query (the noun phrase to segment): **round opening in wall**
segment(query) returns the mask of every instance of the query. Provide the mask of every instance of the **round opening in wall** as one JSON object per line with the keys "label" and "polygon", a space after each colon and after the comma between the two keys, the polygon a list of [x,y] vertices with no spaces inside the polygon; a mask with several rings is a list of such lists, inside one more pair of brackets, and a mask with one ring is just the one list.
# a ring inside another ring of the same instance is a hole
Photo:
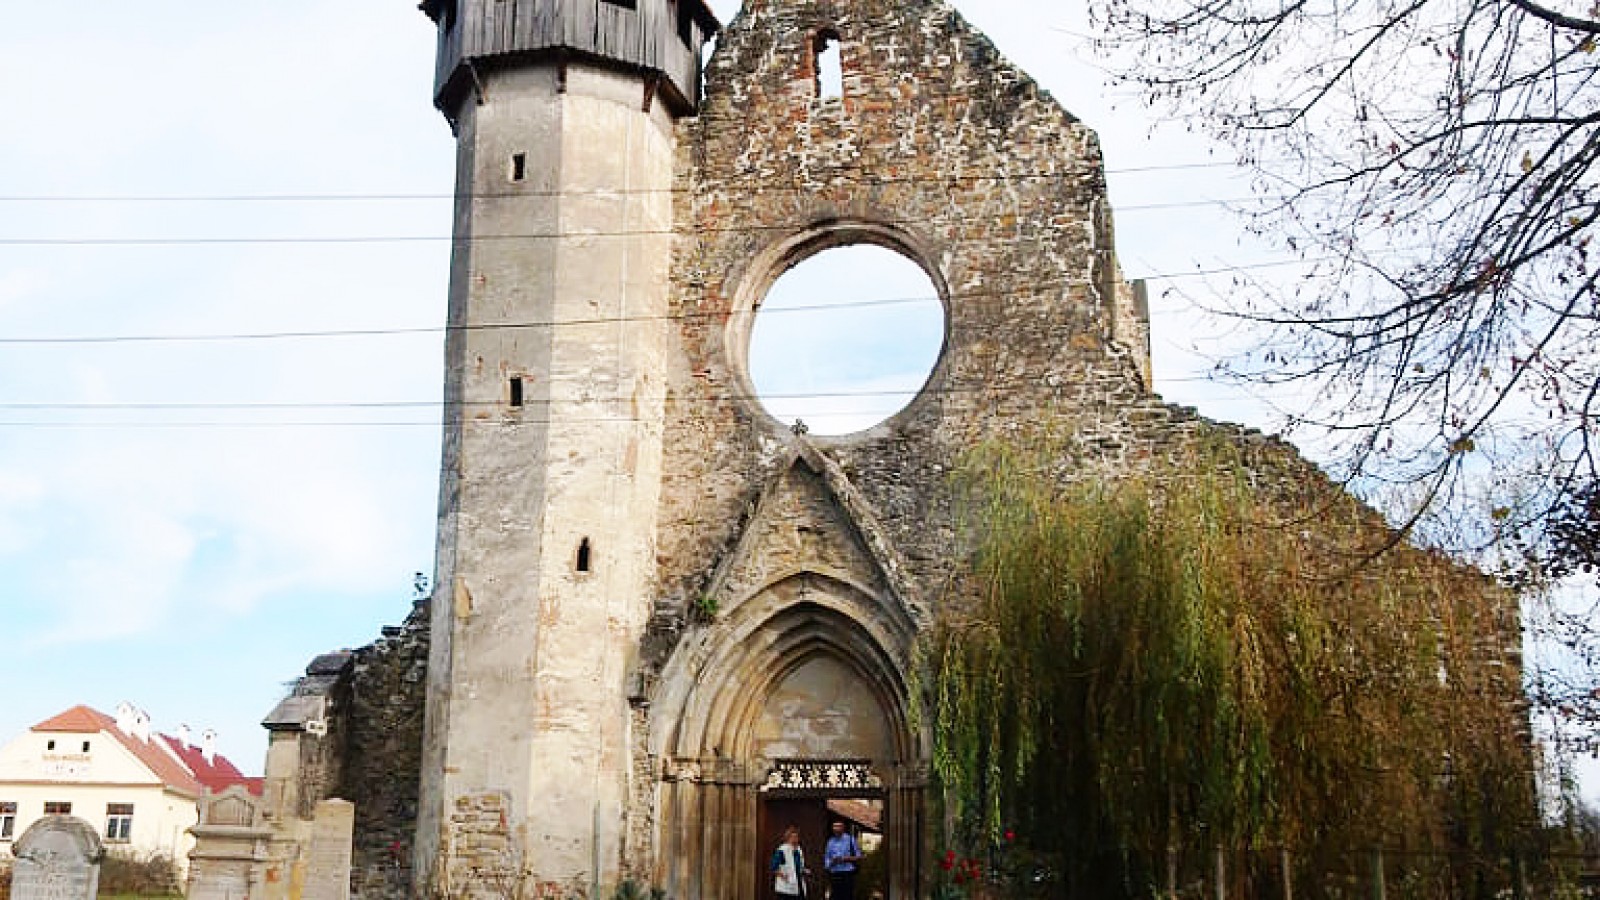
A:
{"label": "round opening in wall", "polygon": [[877,245],[861,244],[826,249],[794,265],[778,278],[756,310],[748,345],[749,372],[759,401],[770,415],[789,426],[800,420],[811,434],[844,435],[868,429],[905,409],[925,385],[939,357],[945,337],[945,314],[935,286],[921,267],[899,253]]}

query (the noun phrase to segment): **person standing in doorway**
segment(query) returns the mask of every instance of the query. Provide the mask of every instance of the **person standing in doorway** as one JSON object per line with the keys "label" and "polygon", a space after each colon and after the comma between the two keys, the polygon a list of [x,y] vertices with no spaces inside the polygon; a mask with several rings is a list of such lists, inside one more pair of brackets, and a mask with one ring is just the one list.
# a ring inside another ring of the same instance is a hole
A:
{"label": "person standing in doorway", "polygon": [[806,870],[798,827],[791,825],[785,829],[782,840],[773,855],[770,866],[774,879],[774,889],[779,898],[804,898],[806,894]]}
{"label": "person standing in doorway", "polygon": [[832,834],[825,847],[824,866],[827,871],[830,885],[830,900],[854,900],[854,889],[858,864],[864,856],[856,839],[847,829],[843,821],[837,820],[832,823]]}

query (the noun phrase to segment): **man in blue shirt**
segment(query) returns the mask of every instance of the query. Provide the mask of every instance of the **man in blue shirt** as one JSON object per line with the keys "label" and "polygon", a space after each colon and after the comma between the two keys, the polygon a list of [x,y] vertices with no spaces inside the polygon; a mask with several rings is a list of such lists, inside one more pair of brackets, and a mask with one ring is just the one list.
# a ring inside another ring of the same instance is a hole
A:
{"label": "man in blue shirt", "polygon": [[824,855],[824,866],[828,874],[830,885],[830,900],[853,900],[857,865],[863,858],[859,845],[853,835],[848,832],[843,821],[835,820],[832,825],[832,835],[827,842]]}

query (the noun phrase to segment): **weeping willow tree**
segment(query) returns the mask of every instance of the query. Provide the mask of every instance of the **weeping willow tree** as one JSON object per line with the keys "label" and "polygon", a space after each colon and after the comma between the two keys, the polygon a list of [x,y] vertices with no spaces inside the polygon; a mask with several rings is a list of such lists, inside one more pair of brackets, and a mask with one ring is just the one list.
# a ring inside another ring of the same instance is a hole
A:
{"label": "weeping willow tree", "polygon": [[[1439,853],[1434,881],[1447,892],[1471,879],[1474,861],[1498,863],[1533,821],[1529,755],[1514,709],[1519,675],[1504,653],[1518,641],[1514,605],[1478,575],[1404,545],[1361,566],[1342,551],[1382,531],[1369,512],[1314,478],[1277,479],[1272,489],[1284,502],[1265,502],[1235,453],[1215,450],[1123,480],[1062,482],[1045,463],[1059,454],[1021,454],[991,447],[969,461],[964,487],[976,549],[970,572],[923,647],[923,691],[935,747],[934,767],[954,845],[970,853],[1003,852],[1023,858],[1040,893],[1076,897],[1146,897],[1166,884],[1180,856],[1191,875],[1201,853],[1287,847],[1302,869],[1336,866],[1340,857],[1381,846]],[[1291,511],[1317,510],[1314,523],[1291,518]]]}

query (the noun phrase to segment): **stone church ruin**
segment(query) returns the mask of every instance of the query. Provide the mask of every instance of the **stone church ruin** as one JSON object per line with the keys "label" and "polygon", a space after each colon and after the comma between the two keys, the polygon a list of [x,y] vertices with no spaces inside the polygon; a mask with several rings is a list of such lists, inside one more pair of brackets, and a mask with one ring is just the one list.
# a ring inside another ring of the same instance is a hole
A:
{"label": "stone church ruin", "polygon": [[[251,896],[289,896],[296,856],[319,803],[334,797],[354,803],[353,897],[603,897],[629,878],[687,900],[751,900],[771,893],[764,862],[783,824],[821,822],[831,808],[869,809],[881,834],[887,897],[912,898],[927,881],[929,737],[912,716],[912,647],[964,558],[949,475],[972,446],[1024,433],[1044,419],[1068,425],[1104,472],[1130,469],[1201,437],[1234,441],[1309,479],[1320,477],[1286,445],[1164,403],[1151,393],[1147,311],[1141,286],[1121,278],[1098,138],[939,0],[753,0],[724,28],[701,0],[424,0],[439,35],[435,101],[458,140],[454,253],[450,276],[441,498],[435,586],[409,618],[367,649],[319,657],[271,717],[265,812],[242,820],[278,835],[262,842]],[[768,287],[791,266],[831,247],[871,243],[903,255],[926,271],[945,309],[945,346],[921,393],[889,421],[850,436],[821,438],[771,417],[755,399],[746,356],[751,323]],[[836,48],[841,77],[836,94],[819,81],[818,58]]]}

